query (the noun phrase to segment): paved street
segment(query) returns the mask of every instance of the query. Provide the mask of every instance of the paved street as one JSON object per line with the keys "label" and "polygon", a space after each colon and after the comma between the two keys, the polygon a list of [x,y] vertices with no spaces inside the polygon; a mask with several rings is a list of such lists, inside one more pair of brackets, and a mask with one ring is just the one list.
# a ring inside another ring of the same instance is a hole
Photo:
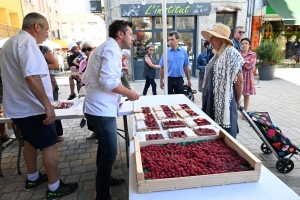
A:
{"label": "paved street", "polygon": [[[272,119],[289,137],[297,146],[300,146],[300,75],[300,69],[279,68],[276,72],[276,78],[271,81],[260,81],[257,85],[257,95],[251,96],[250,111],[268,111]],[[74,181],[78,181],[79,187],[77,191],[73,194],[61,199],[70,199],[87,200],[95,198],[95,177],[96,169],[95,160],[97,147],[94,141],[86,141],[85,138],[91,133],[86,127],[80,128],[80,119],[74,119],[72,120],[62,120],[64,129],[64,140],[58,144],[59,166],[59,174],[61,179],[67,182]],[[23,192],[24,184],[23,182],[26,178],[26,168],[23,157],[21,159],[21,168],[22,174],[18,176],[16,167],[17,153],[17,141],[3,152],[2,167],[4,173],[4,177],[0,178],[0,199],[5,200],[9,199],[13,200],[32,199],[44,199],[47,187],[46,183],[40,186],[33,191],[29,192]],[[273,154],[267,155],[262,153],[260,149],[261,141],[251,127],[240,116],[239,121],[240,133],[236,139],[240,142],[262,161],[265,166],[299,195],[300,193],[300,156],[293,157],[295,167],[293,171],[287,174],[279,174],[275,166],[277,159]],[[123,200],[127,199],[128,183],[128,170],[126,161],[125,146],[125,141],[119,136],[119,150],[116,162],[113,171],[113,176],[118,177],[122,177],[126,179],[126,184],[118,187],[111,187],[111,191],[114,200]],[[68,80],[66,75],[58,75],[57,79],[60,89],[60,94],[59,99],[63,100],[67,98],[69,94]],[[142,93],[144,85],[144,81],[136,81],[130,83],[133,90]],[[195,104],[201,108],[201,96],[198,92],[195,96]],[[38,162],[38,167],[43,173],[44,171],[42,164],[41,153],[39,153]],[[129,121],[130,133],[132,139],[132,117],[128,117]],[[193,89],[197,89],[197,78],[192,78]],[[118,127],[122,129],[123,125],[122,117],[118,118]],[[163,90],[158,89],[158,94],[163,94]],[[150,88],[147,95],[152,93]],[[11,129],[8,133],[12,134]],[[156,81],[159,86],[159,80]],[[255,77],[257,82],[258,77]]]}

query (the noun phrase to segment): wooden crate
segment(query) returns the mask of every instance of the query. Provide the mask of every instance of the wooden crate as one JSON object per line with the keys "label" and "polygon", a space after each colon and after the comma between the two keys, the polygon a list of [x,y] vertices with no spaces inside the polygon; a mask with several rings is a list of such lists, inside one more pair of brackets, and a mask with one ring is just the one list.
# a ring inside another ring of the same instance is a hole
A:
{"label": "wooden crate", "polygon": [[178,143],[184,141],[181,139],[164,140],[144,141],[139,141],[137,137],[134,137],[135,153],[136,166],[137,178],[137,183],[138,193],[146,193],[158,191],[169,190],[174,190],[188,188],[195,188],[209,186],[222,185],[238,183],[242,183],[255,182],[259,180],[261,171],[261,161],[257,158],[237,141],[231,137],[228,133],[221,131],[218,136],[213,136],[199,137],[185,140],[186,142],[191,141],[198,141],[210,139],[214,139],[223,138],[226,144],[238,152],[238,154],[246,160],[255,170],[247,171],[226,173],[218,174],[205,175],[193,176],[174,178],[170,178],[149,180],[145,180],[142,165],[140,149],[141,146],[147,146],[151,144],[159,144],[174,143]]}

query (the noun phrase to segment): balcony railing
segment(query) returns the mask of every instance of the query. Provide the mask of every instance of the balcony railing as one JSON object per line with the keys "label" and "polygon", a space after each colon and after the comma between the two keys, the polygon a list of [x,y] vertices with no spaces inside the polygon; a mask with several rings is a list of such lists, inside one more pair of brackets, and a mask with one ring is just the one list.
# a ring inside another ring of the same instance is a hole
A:
{"label": "balcony railing", "polygon": [[10,37],[16,34],[17,34],[20,29],[13,27],[2,24],[0,24],[0,38],[5,38]]}

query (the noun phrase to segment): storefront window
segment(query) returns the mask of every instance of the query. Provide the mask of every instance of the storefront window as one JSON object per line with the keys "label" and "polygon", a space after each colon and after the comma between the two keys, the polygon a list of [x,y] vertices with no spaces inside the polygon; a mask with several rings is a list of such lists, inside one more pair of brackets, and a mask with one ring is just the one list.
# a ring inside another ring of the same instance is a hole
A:
{"label": "storefront window", "polygon": [[152,28],[152,17],[133,17],[132,20],[133,26],[133,30],[151,30]]}
{"label": "storefront window", "polygon": [[[162,29],[163,27],[163,22],[162,17],[155,17],[155,28],[158,29]],[[173,17],[167,17],[167,27],[168,29],[172,29],[173,27]]]}
{"label": "storefront window", "polygon": [[177,29],[194,29],[195,27],[195,17],[191,16],[189,17],[177,17]]}
{"label": "storefront window", "polygon": [[143,60],[146,53],[146,48],[148,44],[152,42],[152,33],[150,32],[137,32],[135,33],[136,39],[134,43],[134,60]]}
{"label": "storefront window", "polygon": [[234,34],[234,28],[237,26],[235,25],[236,19],[236,13],[217,13],[216,22],[220,22],[230,27],[231,31],[230,39],[231,38],[232,38]]}

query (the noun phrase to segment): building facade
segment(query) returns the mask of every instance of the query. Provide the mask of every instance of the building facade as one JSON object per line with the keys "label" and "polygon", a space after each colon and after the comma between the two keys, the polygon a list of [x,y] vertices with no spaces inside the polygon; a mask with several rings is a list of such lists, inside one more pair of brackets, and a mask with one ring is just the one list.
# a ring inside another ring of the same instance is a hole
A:
{"label": "building facade", "polygon": [[61,12],[63,33],[62,39],[69,42],[74,41],[82,41],[87,40],[92,42],[95,47],[101,44],[106,38],[106,32],[105,23],[103,19],[99,13],[92,13],[88,10],[88,6],[89,0],[60,0],[60,10]]}
{"label": "building facade", "polygon": [[296,0],[256,0],[254,6],[254,12],[252,28],[252,41],[254,41],[254,50],[258,47],[259,43],[263,41],[270,41],[278,43],[281,47],[283,52],[285,53],[286,58],[291,58],[300,52],[299,44],[300,40],[300,13],[299,11],[300,1]]}
{"label": "building facade", "polygon": [[22,7],[24,16],[25,16],[29,13],[34,12],[36,12],[46,17],[48,21],[51,32],[49,35],[49,39],[61,39],[62,32],[61,25],[61,19],[59,7],[59,1],[57,0],[18,0],[22,2]]}
{"label": "building facade", "polygon": [[[209,0],[179,0],[172,2],[168,1],[167,6],[167,31],[178,31],[180,36],[180,46],[186,49],[188,53],[190,62],[190,68],[193,76],[197,76],[196,67],[196,57],[202,52],[203,48],[204,39],[200,33],[203,30],[205,30],[217,22],[221,22],[227,25],[231,28],[231,37],[233,37],[233,33],[236,26],[242,26],[247,27],[247,17],[248,1],[243,0],[227,1],[217,0],[212,2]],[[120,19],[129,20],[133,22],[133,28],[135,40],[134,46],[132,49],[131,69],[129,70],[129,74],[133,80],[138,80],[142,79],[143,63],[143,57],[145,54],[145,48],[150,43],[155,45],[157,57],[161,57],[163,51],[162,42],[163,37],[162,26],[162,8],[161,1],[149,0],[136,0],[128,2],[127,0],[104,0],[104,8],[112,8],[110,9],[105,9],[105,16],[107,27],[113,20]],[[157,69],[157,77],[158,79],[159,69]]]}
{"label": "building facade", "polygon": [[0,0],[0,39],[3,38],[7,38],[12,36],[16,34],[21,28],[22,24],[23,14],[20,0]]}

